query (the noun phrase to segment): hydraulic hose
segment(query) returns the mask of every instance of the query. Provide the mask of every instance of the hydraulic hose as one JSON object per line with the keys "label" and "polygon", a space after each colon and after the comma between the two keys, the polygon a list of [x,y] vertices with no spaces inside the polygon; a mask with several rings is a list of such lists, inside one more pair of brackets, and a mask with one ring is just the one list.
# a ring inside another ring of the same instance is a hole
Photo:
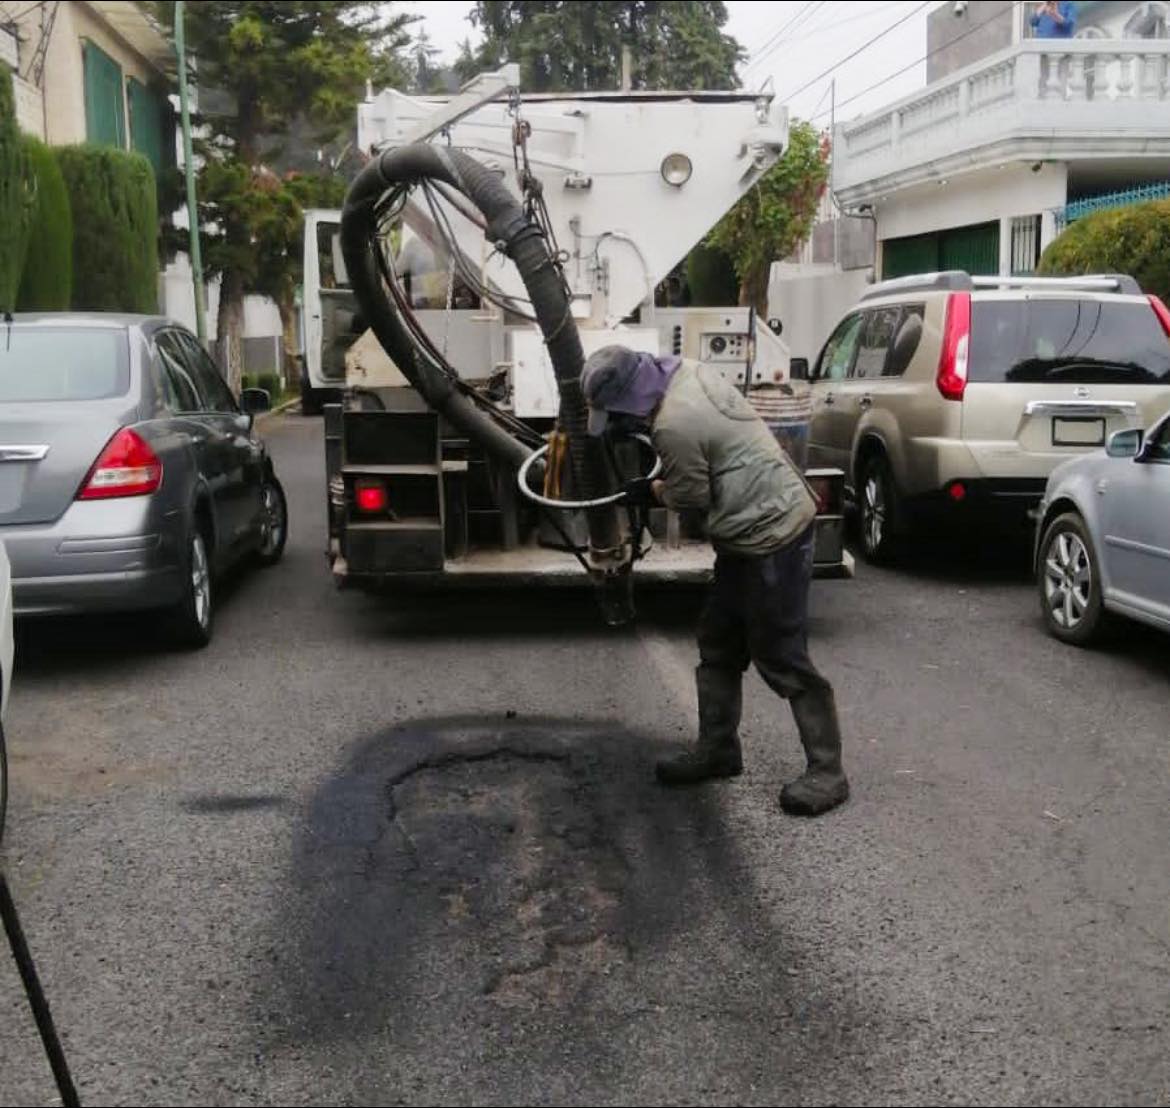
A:
{"label": "hydraulic hose", "polygon": [[[565,288],[541,233],[497,175],[461,151],[420,143],[386,151],[364,167],[348,189],[342,215],[340,243],[354,293],[372,330],[395,363],[428,404],[499,460],[518,470],[532,451],[467,397],[419,352],[385,291],[372,247],[376,233],[376,206],[387,191],[429,179],[447,184],[468,197],[485,217],[488,239],[518,267],[547,346],[559,390],[559,426],[568,433],[574,486],[582,501],[600,499],[615,490],[601,443],[587,436],[587,412],[580,381],[584,355]],[[607,506],[587,512],[591,542],[594,552],[612,552],[621,545],[617,511]]]}

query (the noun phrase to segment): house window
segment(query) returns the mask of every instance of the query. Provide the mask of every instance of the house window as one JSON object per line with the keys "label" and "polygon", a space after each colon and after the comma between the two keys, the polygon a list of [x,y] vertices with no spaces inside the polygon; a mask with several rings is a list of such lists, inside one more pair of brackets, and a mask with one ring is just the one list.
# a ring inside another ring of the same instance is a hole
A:
{"label": "house window", "polygon": [[83,59],[87,138],[89,142],[126,149],[126,119],[122,69],[116,61],[91,42],[83,42]]}
{"label": "house window", "polygon": [[129,109],[131,148],[149,158],[157,179],[163,169],[173,165],[173,135],[170,106],[160,93],[131,77],[126,84]]}
{"label": "house window", "polygon": [[1034,272],[1040,256],[1040,215],[1035,215],[1013,217],[1011,224],[1011,274],[1016,275],[1024,275]]}

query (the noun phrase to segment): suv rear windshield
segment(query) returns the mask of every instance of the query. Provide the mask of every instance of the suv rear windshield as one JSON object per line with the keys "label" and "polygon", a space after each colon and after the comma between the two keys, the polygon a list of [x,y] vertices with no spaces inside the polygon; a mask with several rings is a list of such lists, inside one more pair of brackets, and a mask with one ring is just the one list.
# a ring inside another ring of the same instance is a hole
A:
{"label": "suv rear windshield", "polygon": [[971,382],[1119,384],[1170,384],[1170,342],[1152,308],[1146,304],[1110,302],[1106,300],[1037,299],[1029,300],[976,300],[973,304],[969,372]]}
{"label": "suv rear windshield", "polygon": [[126,331],[109,328],[74,328],[50,329],[43,326],[7,326],[0,322],[0,403],[85,401],[124,396],[130,385],[128,342]]}

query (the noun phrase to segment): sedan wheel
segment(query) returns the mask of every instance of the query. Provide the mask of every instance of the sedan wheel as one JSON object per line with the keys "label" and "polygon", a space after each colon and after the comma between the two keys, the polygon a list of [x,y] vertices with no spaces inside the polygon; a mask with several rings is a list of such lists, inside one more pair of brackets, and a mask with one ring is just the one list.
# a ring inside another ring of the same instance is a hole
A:
{"label": "sedan wheel", "polygon": [[188,543],[188,554],[184,568],[185,578],[185,594],[172,613],[173,636],[180,645],[196,648],[206,646],[210,641],[212,633],[213,613],[212,581],[209,556],[204,536],[197,528],[193,528]]}
{"label": "sedan wheel", "polygon": [[1050,632],[1063,641],[1081,645],[1088,642],[1098,630],[1102,615],[1101,589],[1095,555],[1083,521],[1079,515],[1068,513],[1057,518],[1049,527],[1043,540],[1039,572],[1039,587],[1043,616]]}
{"label": "sedan wheel", "polygon": [[282,556],[287,538],[288,523],[286,498],[279,482],[273,475],[265,479],[262,491],[263,507],[260,542],[256,555],[262,565],[272,565],[279,561]]}

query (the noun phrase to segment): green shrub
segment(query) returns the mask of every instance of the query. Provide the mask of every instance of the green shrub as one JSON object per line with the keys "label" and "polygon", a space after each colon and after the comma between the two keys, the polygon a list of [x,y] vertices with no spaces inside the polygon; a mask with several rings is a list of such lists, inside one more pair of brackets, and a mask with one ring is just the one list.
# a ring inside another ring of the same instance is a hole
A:
{"label": "green shrub", "polygon": [[15,306],[36,204],[35,180],[29,166],[26,150],[15,116],[15,104],[10,72],[6,66],[0,66],[0,311],[11,311]]}
{"label": "green shrub", "polygon": [[35,137],[25,135],[24,140],[27,157],[36,182],[36,203],[29,248],[27,252],[17,300],[18,310],[65,311],[71,306],[72,276],[72,219],[68,193],[60,167],[51,149]]}
{"label": "green shrub", "polygon": [[703,245],[694,248],[687,257],[686,270],[691,306],[707,306],[712,307],[733,306],[738,303],[740,285],[731,258],[722,250]]}
{"label": "green shrub", "polygon": [[158,222],[156,189],[152,167],[144,156],[105,147],[84,145],[58,148],[56,152],[69,194],[73,220],[73,283],[72,306],[77,310],[119,311],[153,313],[158,312]]}
{"label": "green shrub", "polygon": [[264,372],[262,373],[245,373],[242,377],[242,388],[257,388],[267,390],[274,404],[283,392],[283,383],[279,374],[274,372]]}
{"label": "green shrub", "polygon": [[1075,221],[1046,248],[1040,261],[1039,273],[1074,276],[1092,273],[1117,273],[1132,275],[1145,291],[1170,301],[1170,199],[1162,199],[1093,213]]}

